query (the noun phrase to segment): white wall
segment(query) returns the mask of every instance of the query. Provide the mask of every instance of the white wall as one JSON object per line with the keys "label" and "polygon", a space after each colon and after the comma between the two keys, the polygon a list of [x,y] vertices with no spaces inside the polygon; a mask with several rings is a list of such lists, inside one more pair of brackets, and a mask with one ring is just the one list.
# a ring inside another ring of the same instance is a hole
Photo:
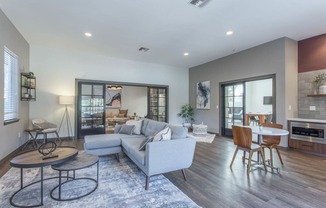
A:
{"label": "white wall", "polygon": [[[169,123],[181,123],[182,121],[176,116],[180,108],[183,104],[188,103],[188,69],[184,68],[180,68],[148,63],[137,62],[109,57],[71,49],[55,48],[51,48],[40,46],[31,46],[31,68],[37,78],[37,98],[36,102],[31,103],[30,110],[30,117],[41,117],[53,122],[59,124],[63,114],[64,108],[58,104],[58,95],[75,95],[75,79],[82,79],[123,82],[152,84],[169,85]],[[69,107],[70,113],[74,113],[75,106]],[[66,132],[62,131],[59,136],[67,136]]]}
{"label": "white wall", "polygon": [[135,112],[138,116],[143,117],[147,115],[147,87],[126,86],[125,86],[124,86],[122,90],[122,105],[121,109],[128,109],[128,115],[132,116]]}
{"label": "white wall", "polygon": [[272,79],[263,79],[265,80],[261,80],[246,82],[246,88],[245,86],[246,92],[246,112],[250,112],[255,113],[259,112],[262,113],[272,113],[272,105],[264,105],[263,102],[263,97],[266,96],[272,96]]}
{"label": "white wall", "polygon": [[[0,96],[2,99],[0,99],[0,123],[1,121],[0,130],[0,160],[2,159],[20,146],[26,142],[28,136],[24,133],[24,129],[28,128],[29,105],[29,101],[19,101],[19,122],[12,123],[7,125],[3,125],[4,121],[4,111],[3,113],[4,105],[3,98],[4,88],[4,67],[4,45],[8,48],[18,56],[19,72],[29,72],[29,45],[22,35],[19,32],[0,9],[0,67],[0,86],[1,84]],[[20,91],[19,94],[20,97]]]}

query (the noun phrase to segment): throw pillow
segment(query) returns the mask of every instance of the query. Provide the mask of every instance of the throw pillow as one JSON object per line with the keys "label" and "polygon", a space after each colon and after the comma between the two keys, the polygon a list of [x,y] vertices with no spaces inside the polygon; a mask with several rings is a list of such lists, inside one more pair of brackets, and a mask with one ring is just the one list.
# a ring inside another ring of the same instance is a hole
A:
{"label": "throw pillow", "polygon": [[124,114],[118,114],[118,117],[124,117]]}
{"label": "throw pillow", "polygon": [[119,134],[125,134],[130,135],[132,134],[135,127],[134,125],[127,125],[123,124],[120,129]]}
{"label": "throw pillow", "polygon": [[141,129],[143,120],[142,122],[142,120],[136,121],[138,120],[129,120],[125,123],[128,125],[133,125],[135,126],[134,131],[133,133],[138,135],[141,134]]}
{"label": "throw pillow", "polygon": [[141,144],[139,148],[139,151],[145,151],[146,149],[146,144],[150,142],[152,142],[152,141],[154,137],[152,135],[150,138],[149,136],[146,140],[145,138],[144,140]]}
{"label": "throw pillow", "polygon": [[153,141],[157,141],[170,140],[171,138],[171,130],[168,126],[167,128],[165,128],[159,132],[154,136]]}

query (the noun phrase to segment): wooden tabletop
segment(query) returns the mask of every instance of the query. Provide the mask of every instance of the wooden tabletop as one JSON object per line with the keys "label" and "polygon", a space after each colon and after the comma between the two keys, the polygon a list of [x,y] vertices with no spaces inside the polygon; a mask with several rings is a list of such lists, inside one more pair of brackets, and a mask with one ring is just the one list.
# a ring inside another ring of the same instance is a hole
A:
{"label": "wooden tabletop", "polygon": [[36,150],[24,153],[19,155],[15,157],[10,161],[10,165],[13,167],[22,168],[29,168],[42,167],[46,166],[59,164],[73,158],[78,154],[78,150],[76,148],[72,147],[59,147],[51,154],[59,156],[57,157],[43,160],[43,155],[38,152],[38,150]]}

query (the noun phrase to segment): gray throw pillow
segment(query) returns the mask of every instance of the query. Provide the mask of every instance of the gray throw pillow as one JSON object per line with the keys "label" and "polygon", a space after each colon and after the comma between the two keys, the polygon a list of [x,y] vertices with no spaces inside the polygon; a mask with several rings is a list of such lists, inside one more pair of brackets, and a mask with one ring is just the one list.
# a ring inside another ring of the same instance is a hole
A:
{"label": "gray throw pillow", "polygon": [[131,135],[133,133],[135,126],[136,125],[124,125],[126,124],[122,125],[120,129],[119,134],[124,134]]}
{"label": "gray throw pillow", "polygon": [[142,142],[139,148],[139,151],[145,151],[146,147],[146,144],[150,142],[152,142],[152,141],[154,137],[152,136],[149,137]]}

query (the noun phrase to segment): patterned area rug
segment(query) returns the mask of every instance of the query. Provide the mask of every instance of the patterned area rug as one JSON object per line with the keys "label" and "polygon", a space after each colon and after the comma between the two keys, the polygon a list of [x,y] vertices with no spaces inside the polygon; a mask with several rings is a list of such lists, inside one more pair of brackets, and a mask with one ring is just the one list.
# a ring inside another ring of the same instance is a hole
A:
{"label": "patterned area rug", "polygon": [[[97,189],[89,195],[80,199],[69,201],[55,201],[50,196],[50,192],[58,183],[58,179],[45,180],[44,185],[44,207],[53,207],[68,208],[77,207],[81,208],[88,207],[133,207],[137,208],[144,207],[174,207],[178,208],[199,207],[194,202],[162,175],[154,176],[151,177],[150,185],[148,191],[144,190],[145,180],[145,174],[138,169],[136,165],[127,157],[123,156],[119,164],[114,157],[100,157],[99,185]],[[12,207],[9,202],[9,199],[13,193],[19,189],[20,185],[20,169],[16,168],[11,168],[0,180],[0,208]],[[26,205],[39,203],[40,191],[40,182],[29,187],[14,197],[15,203],[21,202]],[[62,188],[62,196],[73,196],[82,194],[93,188],[95,183],[79,180],[70,184]],[[24,169],[24,183],[26,184],[40,179],[40,169],[31,168],[33,169]],[[89,177],[96,178],[96,165],[88,168],[76,171],[76,177]],[[58,176],[58,172],[53,170],[49,166],[44,169],[44,178]],[[180,171],[180,178],[182,176]]]}
{"label": "patterned area rug", "polygon": [[188,133],[187,137],[189,137],[193,138],[198,142],[212,143],[216,135],[215,134],[211,134],[207,133],[206,135],[197,136],[196,134],[196,136],[192,133]]}

